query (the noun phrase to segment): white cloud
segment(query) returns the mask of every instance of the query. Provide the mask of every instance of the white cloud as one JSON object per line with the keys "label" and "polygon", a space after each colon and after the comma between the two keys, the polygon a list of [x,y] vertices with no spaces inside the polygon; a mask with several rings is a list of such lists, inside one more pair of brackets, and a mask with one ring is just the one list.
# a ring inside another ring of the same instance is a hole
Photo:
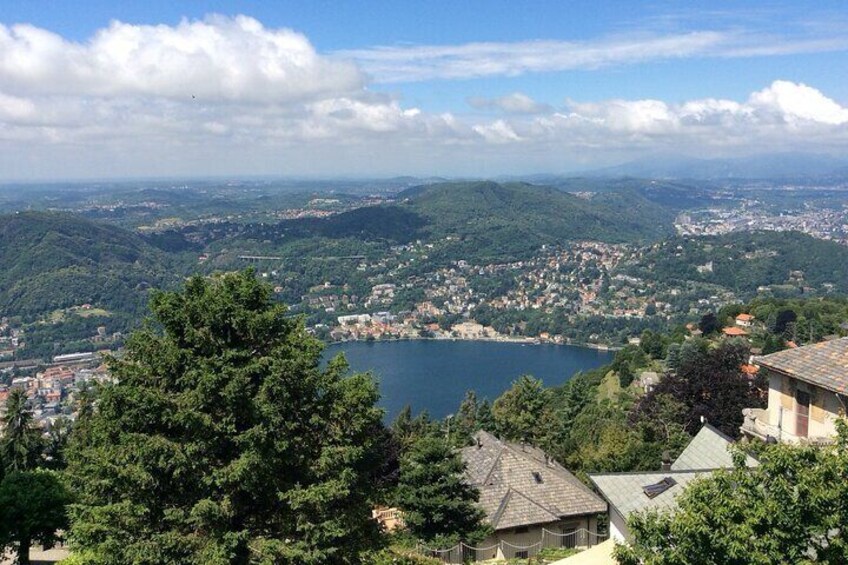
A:
{"label": "white cloud", "polygon": [[778,115],[789,122],[810,122],[834,125],[838,125],[848,123],[848,110],[816,89],[803,84],[798,84],[781,80],[777,80],[769,87],[752,94],[749,100],[750,106],[754,109],[761,109]]}
{"label": "white cloud", "polygon": [[[697,153],[757,152],[791,148],[843,152],[848,146],[848,109],[811,86],[779,80],[741,100],[706,98],[674,103],[654,99],[570,102],[565,109],[555,109],[521,93],[468,99],[473,108],[497,112],[489,117],[483,112],[434,114],[406,104],[395,97],[370,91],[364,74],[356,64],[317,53],[305,36],[286,29],[267,29],[254,19],[213,17],[198,21],[185,21],[175,26],[136,26],[115,22],[85,42],[70,42],[50,32],[26,25],[0,28],[0,178],[250,173],[304,174],[496,173],[531,167],[559,171],[571,160],[598,161],[635,152],[690,150]],[[513,53],[495,72],[544,67],[544,49],[528,44],[526,52]],[[638,57],[670,47],[631,48],[620,42],[618,53],[581,54],[585,65]],[[691,47],[716,38],[677,38]],[[487,58],[500,48],[478,46]],[[475,59],[462,56],[462,65],[472,65]]]}
{"label": "white cloud", "polygon": [[551,105],[539,103],[525,94],[519,92],[515,92],[498,98],[474,97],[469,97],[468,104],[474,108],[483,110],[494,109],[513,114],[536,114],[553,111]]}
{"label": "white cloud", "polygon": [[357,61],[375,81],[385,83],[413,82],[440,79],[463,79],[496,76],[515,76],[527,73],[598,69],[604,67],[692,57],[717,57],[724,58],[777,56],[790,54],[828,52],[848,49],[848,40],[844,29],[828,30],[829,35],[822,37],[818,31],[811,37],[793,38],[769,36],[741,31],[693,31],[685,33],[658,35],[642,34],[579,42],[551,40],[508,42],[480,42],[451,45],[421,45],[381,46],[365,49],[339,51],[336,55],[341,58]]}
{"label": "white cloud", "polygon": [[678,58],[701,54],[724,44],[729,39],[725,33],[707,31],[661,37],[616,39],[591,42],[548,41],[530,41],[503,43],[470,43],[458,45],[438,46],[433,45],[386,47],[339,51],[336,56],[357,61],[376,81],[389,83],[444,79],[470,78],[501,75],[514,76],[530,72],[592,69],[615,64],[636,63],[648,60]]}
{"label": "white cloud", "polygon": [[0,84],[5,91],[33,95],[152,96],[183,100],[195,97],[205,101],[234,100],[242,101],[287,102],[342,91],[354,91],[363,87],[363,76],[354,64],[319,56],[304,35],[286,29],[268,30],[257,20],[243,16],[230,18],[211,16],[201,21],[184,21],[176,26],[143,26],[114,22],[85,43],[70,42],[53,33],[30,25],[0,26]]}

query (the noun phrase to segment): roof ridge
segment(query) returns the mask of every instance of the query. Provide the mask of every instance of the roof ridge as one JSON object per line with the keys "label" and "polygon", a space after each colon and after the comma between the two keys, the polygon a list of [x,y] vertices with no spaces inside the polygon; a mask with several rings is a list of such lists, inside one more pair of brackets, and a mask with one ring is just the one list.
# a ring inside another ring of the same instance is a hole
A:
{"label": "roof ridge", "polygon": [[486,486],[489,482],[489,480],[498,464],[501,460],[504,451],[504,447],[501,447],[490,468],[481,484]]}
{"label": "roof ridge", "polygon": [[[556,519],[560,519],[561,515],[550,510],[552,509],[546,507],[521,491],[517,489],[510,488],[511,491],[520,496],[532,504],[536,506],[546,512],[552,516]],[[559,510],[557,508],[557,513]]]}
{"label": "roof ridge", "polygon": [[713,467],[711,468],[677,470],[671,470],[665,471],[661,470],[651,471],[638,471],[616,472],[590,473],[587,474],[588,477],[624,476],[635,475],[645,475],[680,474],[715,471],[723,469],[719,467]]}
{"label": "roof ridge", "polygon": [[507,506],[512,494],[513,489],[509,487],[500,502],[498,508],[493,515],[490,521],[493,528],[497,529],[497,525],[501,518]]}

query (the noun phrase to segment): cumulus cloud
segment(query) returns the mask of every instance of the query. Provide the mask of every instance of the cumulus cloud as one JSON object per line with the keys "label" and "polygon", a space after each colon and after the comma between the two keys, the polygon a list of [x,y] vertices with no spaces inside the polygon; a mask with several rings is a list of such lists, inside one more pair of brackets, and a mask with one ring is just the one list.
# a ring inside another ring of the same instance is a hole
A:
{"label": "cumulus cloud", "polygon": [[[71,42],[51,32],[26,25],[0,27],[0,178],[123,175],[241,173],[449,173],[479,167],[497,173],[528,165],[553,171],[574,155],[585,161],[625,152],[675,149],[711,152],[804,148],[843,151],[848,145],[848,109],[812,86],[779,80],[741,100],[706,98],[676,104],[661,100],[607,100],[569,103],[563,108],[553,108],[519,91],[505,96],[469,98],[469,105],[483,112],[435,114],[405,104],[398,97],[369,91],[367,76],[355,62],[318,53],[305,36],[287,29],[269,29],[250,17],[213,17],[171,26],[138,26],[114,22],[84,42]],[[598,63],[619,56],[597,53],[592,60]],[[536,65],[529,49],[525,65]]]}
{"label": "cumulus cloud", "polygon": [[779,80],[774,82],[771,86],[751,95],[749,102],[751,109],[762,109],[777,115],[791,123],[804,122],[811,122],[834,125],[838,125],[848,123],[848,110],[816,89],[803,84],[797,84],[787,81]]}
{"label": "cumulus cloud", "polygon": [[0,84],[7,91],[37,95],[150,96],[184,99],[194,96],[206,100],[271,101],[292,101],[328,93],[356,90],[363,86],[363,76],[355,64],[319,56],[305,36],[287,29],[268,30],[257,20],[244,16],[230,18],[211,16],[201,21],[183,21],[177,26],[145,26],[114,22],[85,43],[70,42],[53,33],[30,25],[0,26]]}

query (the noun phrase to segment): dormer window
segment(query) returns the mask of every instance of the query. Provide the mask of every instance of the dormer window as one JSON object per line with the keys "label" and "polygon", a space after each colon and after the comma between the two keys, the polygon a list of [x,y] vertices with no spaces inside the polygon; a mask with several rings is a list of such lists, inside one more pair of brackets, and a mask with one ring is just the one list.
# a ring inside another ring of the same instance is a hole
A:
{"label": "dormer window", "polygon": [[541,484],[544,482],[540,472],[536,471],[533,471],[532,474],[534,479],[537,484]]}

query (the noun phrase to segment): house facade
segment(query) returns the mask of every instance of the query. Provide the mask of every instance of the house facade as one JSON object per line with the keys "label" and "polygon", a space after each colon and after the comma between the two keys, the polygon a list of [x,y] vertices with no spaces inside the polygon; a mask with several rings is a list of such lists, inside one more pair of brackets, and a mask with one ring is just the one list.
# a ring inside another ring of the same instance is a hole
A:
{"label": "house facade", "polygon": [[597,517],[607,511],[607,503],[543,451],[532,446],[503,441],[482,430],[474,435],[474,444],[461,450],[462,458],[466,465],[466,479],[480,491],[480,503],[486,514],[486,519],[494,530],[493,534],[477,546],[490,549],[476,552],[476,560],[493,559],[525,558],[527,551],[523,549],[542,542],[544,547],[587,547],[596,543]]}
{"label": "house facade", "polygon": [[836,434],[836,420],[845,416],[848,405],[848,338],[841,338],[779,352],[757,358],[756,362],[767,377],[769,382],[768,405],[766,409],[747,408],[743,412],[744,418],[741,430],[746,436],[766,441],[829,443]]}

